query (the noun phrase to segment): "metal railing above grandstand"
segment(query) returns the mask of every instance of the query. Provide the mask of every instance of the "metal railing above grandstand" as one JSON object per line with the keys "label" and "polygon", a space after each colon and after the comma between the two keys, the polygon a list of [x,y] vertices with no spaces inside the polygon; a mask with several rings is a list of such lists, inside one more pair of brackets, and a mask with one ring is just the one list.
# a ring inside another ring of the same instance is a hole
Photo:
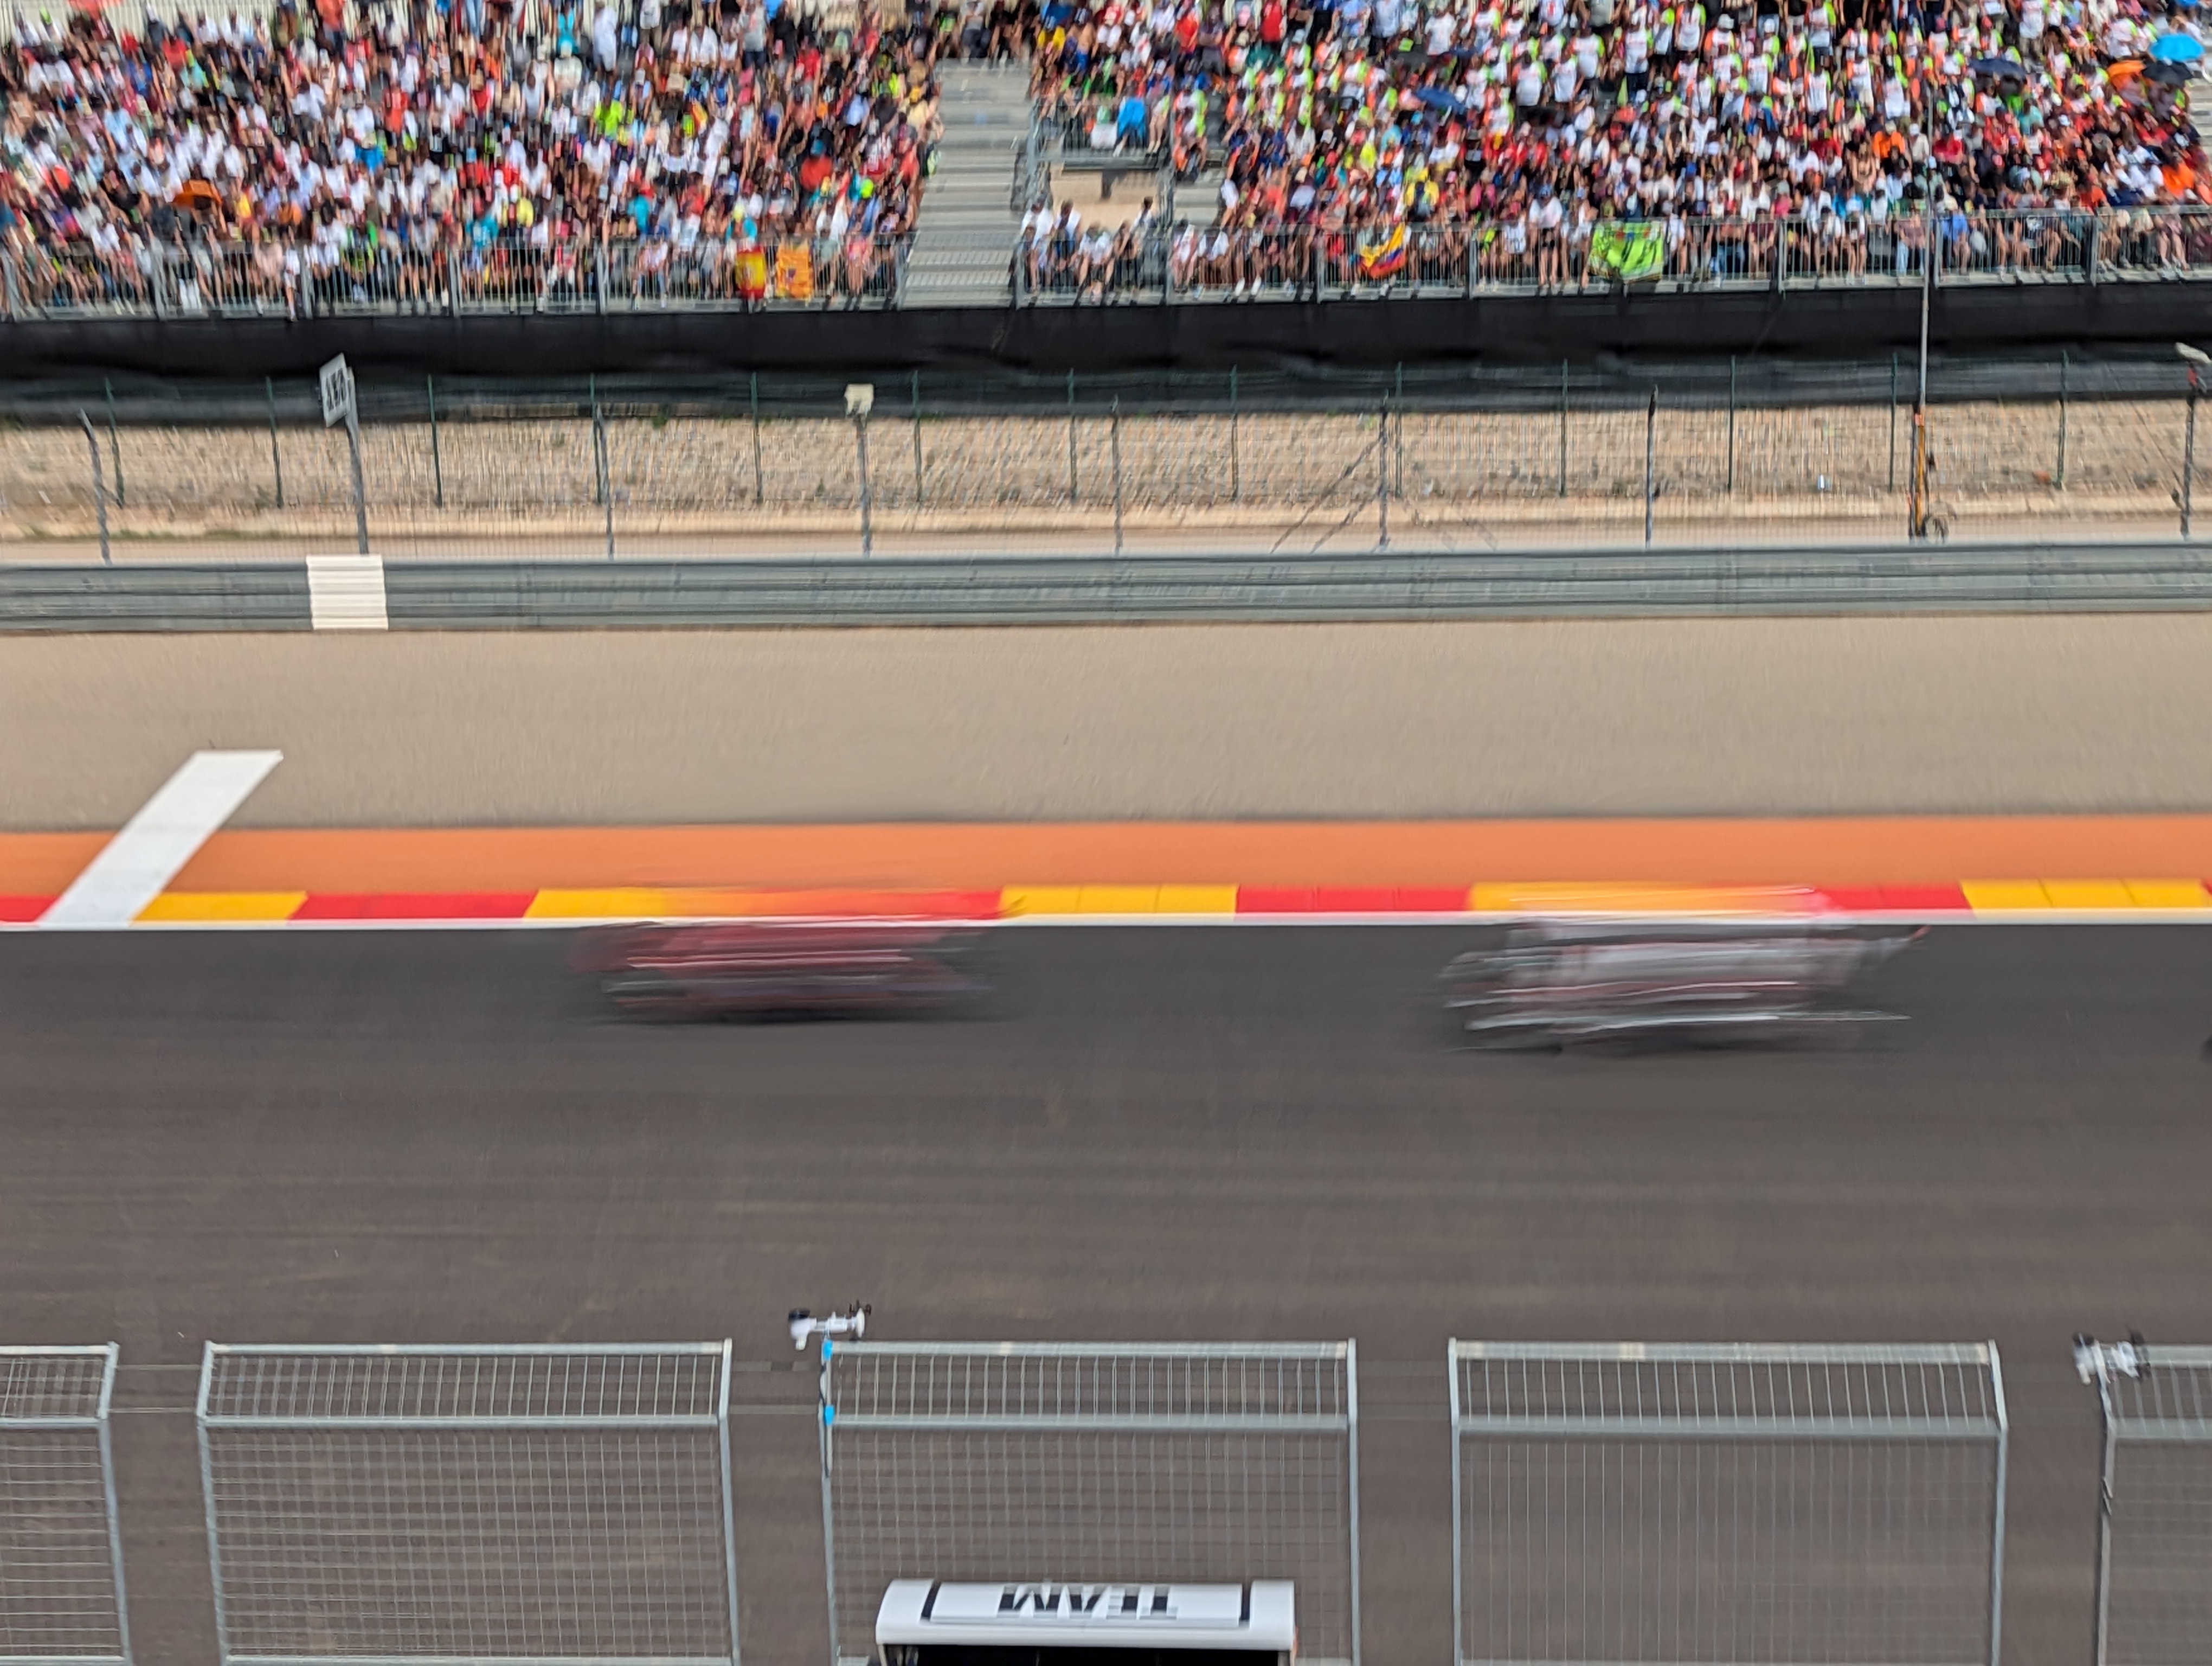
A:
{"label": "metal railing above grandstand", "polygon": [[1174,302],[1249,298],[1437,297],[1650,288],[1662,291],[1841,289],[2051,283],[2075,284],[2212,277],[2212,210],[2166,207],[2119,210],[2038,209],[1874,218],[1834,215],[1775,220],[1678,218],[1542,230],[1518,219],[1379,225],[1364,229],[1280,223],[1206,226],[1186,221],[1025,240],[1015,261],[1022,301]]}
{"label": "metal railing above grandstand", "polygon": [[[1979,285],[2133,283],[2212,278],[2212,209],[2148,207],[2120,210],[2034,209],[1893,218],[1676,219],[1543,230],[1516,219],[1389,225],[1362,229],[1287,224],[1206,225],[1158,221],[1021,240],[1012,252],[1015,301],[1180,303],[1242,299],[1431,297],[1650,289],[1669,293]],[[11,319],[100,316],[174,319],[397,313],[603,313],[626,310],[897,307],[904,302],[910,237],[787,238],[755,246],[661,238],[542,244],[512,234],[480,246],[386,241],[336,252],[278,240],[23,243],[0,252],[0,307]]]}
{"label": "metal railing above grandstand", "polygon": [[507,235],[478,246],[387,240],[337,252],[269,238],[244,242],[198,239],[164,244],[142,240],[21,245],[0,251],[0,304],[9,319],[112,316],[165,319],[377,313],[596,313],[663,307],[710,310],[844,306],[895,307],[902,297],[908,237],[788,238],[753,245],[656,238],[580,243]]}

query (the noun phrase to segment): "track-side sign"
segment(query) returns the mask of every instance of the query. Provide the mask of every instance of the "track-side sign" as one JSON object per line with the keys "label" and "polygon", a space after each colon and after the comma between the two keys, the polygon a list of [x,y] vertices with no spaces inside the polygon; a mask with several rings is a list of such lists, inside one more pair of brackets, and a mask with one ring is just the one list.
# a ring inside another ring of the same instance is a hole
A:
{"label": "track-side sign", "polygon": [[1289,1581],[1262,1581],[1237,1584],[981,1583],[901,1580],[890,1583],[879,1611],[876,1635],[879,1646],[1132,1647],[1153,1650],[1238,1651],[1286,1655],[1295,1649],[1294,1586]]}
{"label": "track-side sign", "polygon": [[355,402],[354,380],[344,356],[341,355],[320,367],[319,381],[323,416],[326,429],[345,421],[353,414]]}

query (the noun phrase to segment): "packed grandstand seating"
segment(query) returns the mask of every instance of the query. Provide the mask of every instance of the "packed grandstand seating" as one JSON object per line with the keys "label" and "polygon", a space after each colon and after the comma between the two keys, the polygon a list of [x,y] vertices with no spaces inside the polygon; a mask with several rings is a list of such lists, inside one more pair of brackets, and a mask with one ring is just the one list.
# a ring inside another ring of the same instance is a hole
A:
{"label": "packed grandstand seating", "polygon": [[183,251],[173,292],[202,301],[210,289],[289,298],[305,285],[378,291],[395,304],[428,306],[447,291],[557,303],[605,279],[608,260],[633,292],[763,295],[770,287],[852,297],[882,288],[887,252],[912,224],[936,123],[930,34],[810,9],[811,0],[700,0],[559,7],[524,0],[425,0],[418,5],[282,1],[270,14],[118,28],[95,10],[64,9],[59,20],[23,19],[0,63],[7,109],[0,218],[21,274],[81,300],[143,284],[155,246]]}
{"label": "packed grandstand seating", "polygon": [[[1931,233],[1948,268],[2077,268],[2094,252],[2124,264],[2202,264],[2204,228],[2178,210],[2212,204],[2212,186],[2184,91],[2200,50],[2196,0],[1748,0],[1734,6],[1690,0],[1238,0],[1194,7],[1180,0],[1045,0],[1030,32],[1039,106],[1071,151],[1153,157],[1186,185],[1219,172],[1218,192],[1133,238],[1079,226],[1072,204],[1036,205],[1025,259],[1033,286],[1103,295],[1141,280],[1245,293],[1398,277],[1564,284],[1602,277],[1917,272]],[[1164,270],[1139,275],[1135,248],[1165,238]]]}
{"label": "packed grandstand seating", "polygon": [[1158,169],[1160,205],[1109,216],[1040,193],[1024,220],[1010,271],[1027,295],[1237,295],[1346,289],[1917,274],[1933,239],[1947,271],[2158,270],[2212,264],[2212,185],[2185,91],[2200,50],[2197,0],[965,0],[955,9],[826,12],[809,0],[284,0],[270,13],[125,27],[93,9],[22,20],[0,58],[0,216],[12,287],[58,307],[151,291],[181,307],[356,301],[404,308],[650,300],[883,299],[932,167],[939,56],[1028,57],[1048,167]]}

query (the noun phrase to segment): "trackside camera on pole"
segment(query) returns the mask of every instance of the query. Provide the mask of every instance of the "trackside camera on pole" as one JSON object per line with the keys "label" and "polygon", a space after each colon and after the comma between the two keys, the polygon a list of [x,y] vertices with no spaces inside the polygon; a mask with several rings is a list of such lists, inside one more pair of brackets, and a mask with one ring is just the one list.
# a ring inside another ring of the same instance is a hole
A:
{"label": "trackside camera on pole", "polygon": [[2105,1345],[2086,1334],[2076,1334],[2074,1339],[2074,1362],[2081,1383],[2106,1383],[2117,1377],[2137,1379],[2148,1364],[2147,1343],[2140,1331],[2132,1332],[2126,1341]]}
{"label": "trackside camera on pole", "polygon": [[855,1301],[842,1313],[832,1313],[817,1317],[806,1309],[792,1310],[787,1316],[788,1329],[796,1350],[803,1353],[814,1338],[833,1339],[848,1336],[856,1341],[862,1339],[872,1305]]}

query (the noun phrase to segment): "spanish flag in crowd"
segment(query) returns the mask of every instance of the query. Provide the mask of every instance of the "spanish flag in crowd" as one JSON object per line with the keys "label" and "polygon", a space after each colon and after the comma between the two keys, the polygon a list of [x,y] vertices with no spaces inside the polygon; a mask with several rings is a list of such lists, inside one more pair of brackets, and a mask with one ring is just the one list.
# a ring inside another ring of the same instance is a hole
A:
{"label": "spanish flag in crowd", "polygon": [[1357,258],[1361,278],[1376,282],[1395,277],[1405,270],[1408,254],[1408,233],[1404,224],[1397,224],[1380,232],[1362,232],[1358,241]]}

